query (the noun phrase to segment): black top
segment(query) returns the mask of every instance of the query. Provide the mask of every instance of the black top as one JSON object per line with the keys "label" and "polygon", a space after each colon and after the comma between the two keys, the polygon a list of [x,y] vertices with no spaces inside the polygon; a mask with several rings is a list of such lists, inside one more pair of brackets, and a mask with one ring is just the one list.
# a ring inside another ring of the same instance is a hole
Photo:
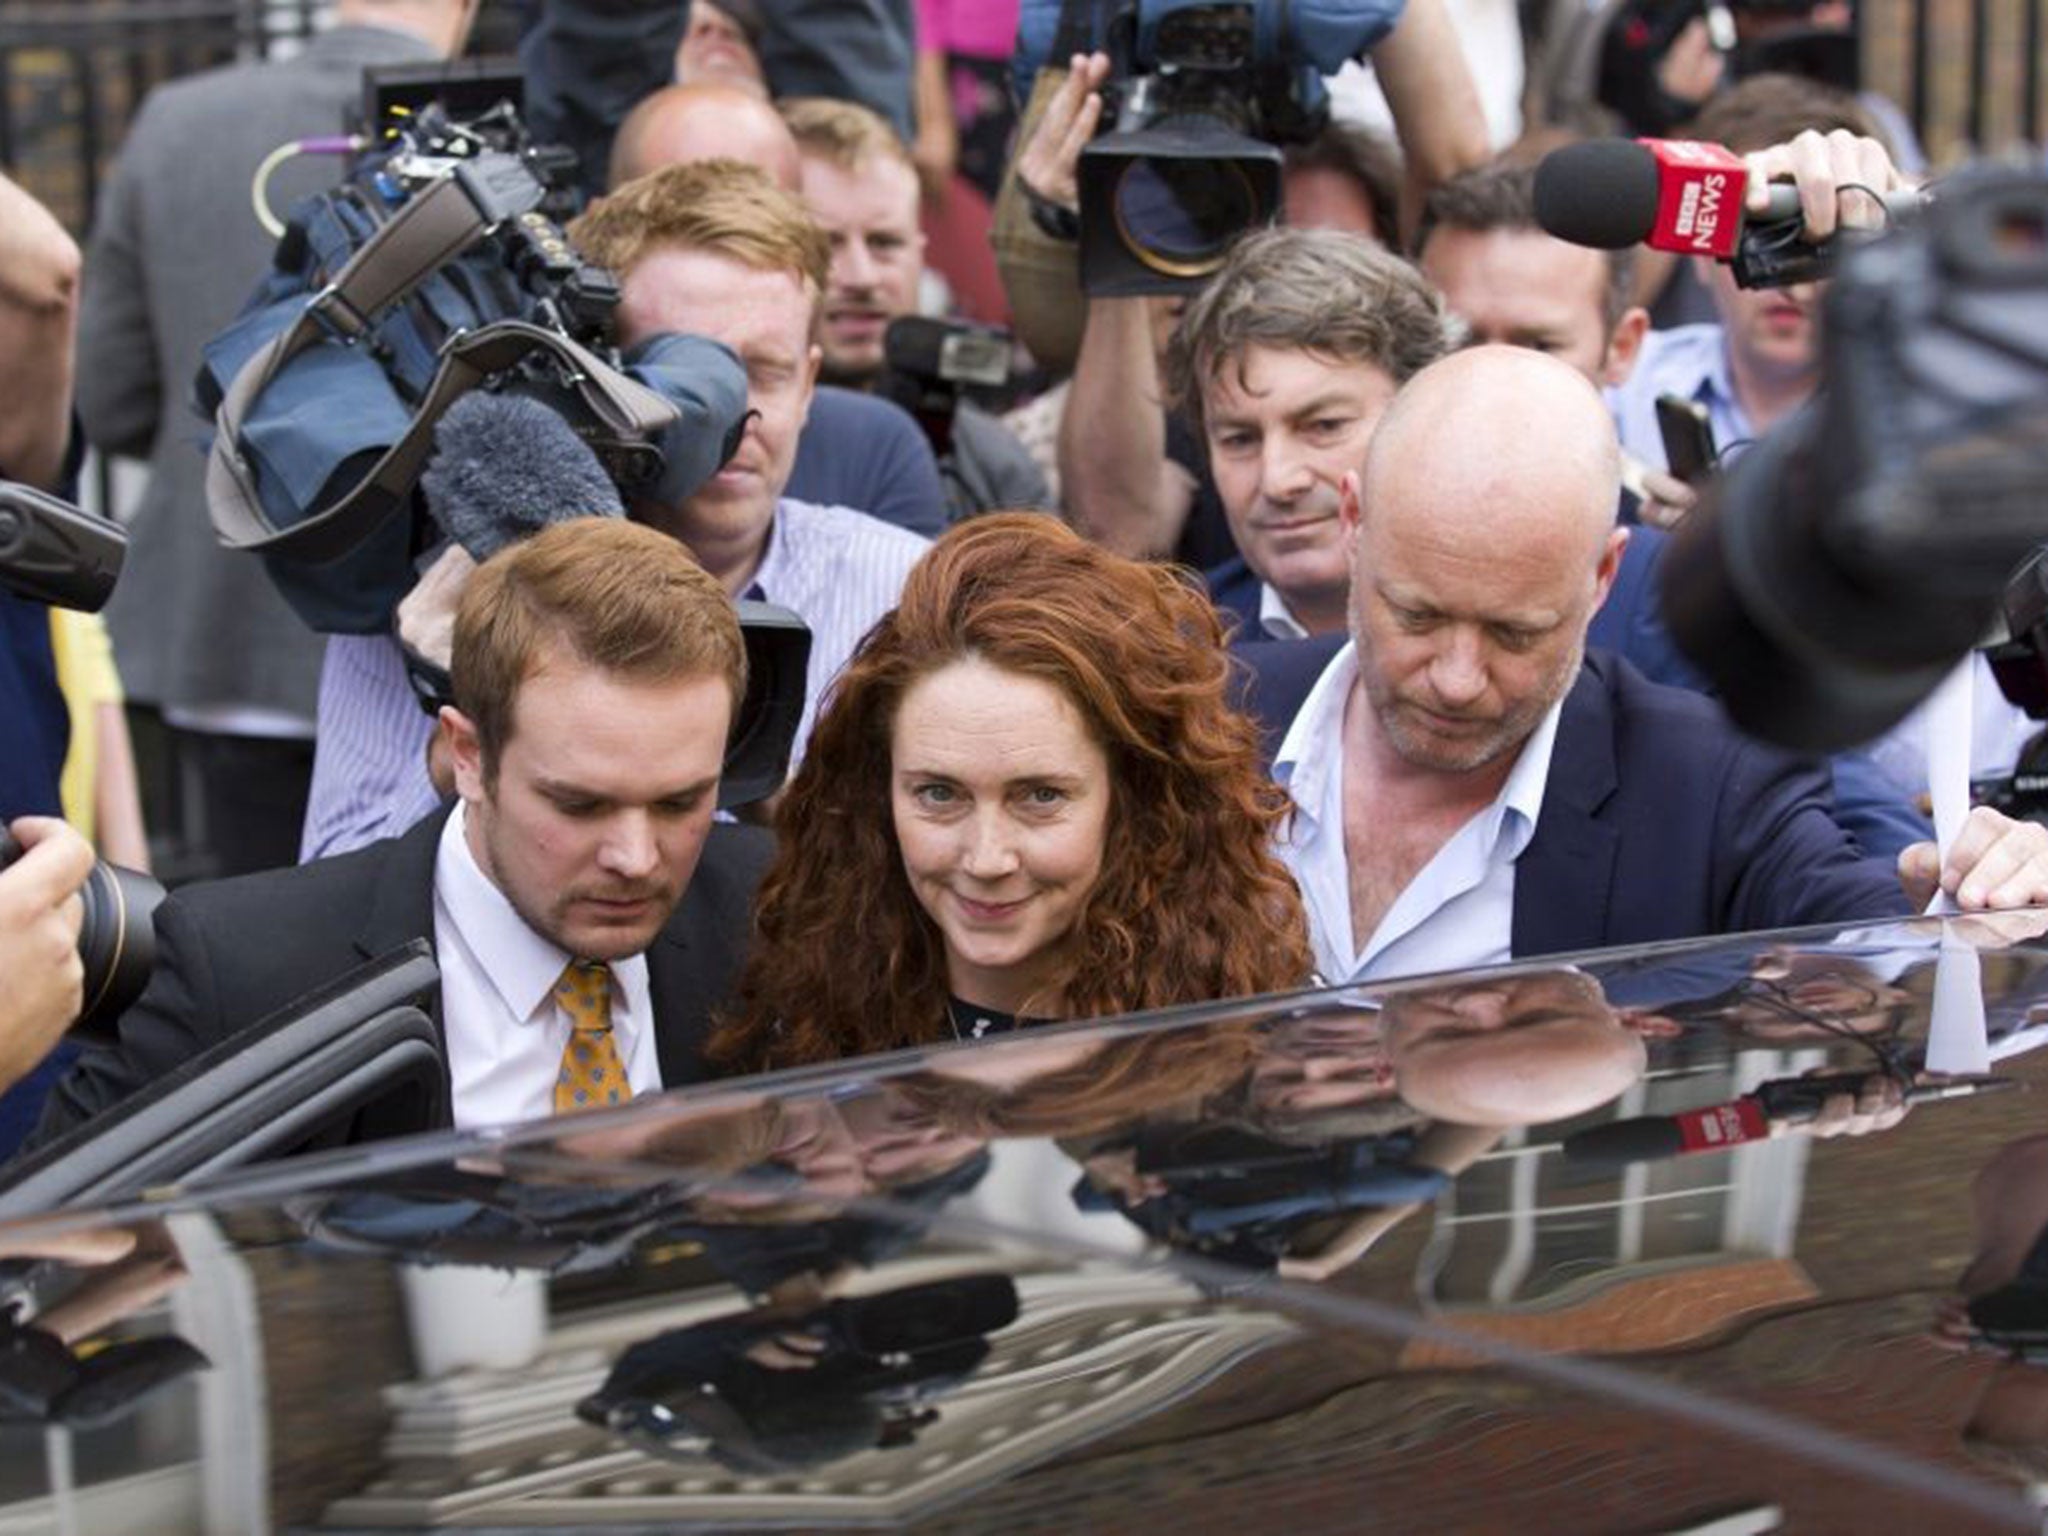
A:
{"label": "black top", "polygon": [[1012,1014],[974,1004],[958,997],[948,995],[948,1022],[953,1038],[960,1040],[978,1040],[993,1035],[1011,1033],[1021,1028],[1061,1021],[1044,1018]]}

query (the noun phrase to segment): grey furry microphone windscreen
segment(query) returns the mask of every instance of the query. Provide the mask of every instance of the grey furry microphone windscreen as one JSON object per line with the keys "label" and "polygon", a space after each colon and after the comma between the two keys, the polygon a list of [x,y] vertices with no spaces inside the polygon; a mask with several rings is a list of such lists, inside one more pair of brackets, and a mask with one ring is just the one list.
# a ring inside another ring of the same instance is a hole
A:
{"label": "grey furry microphone windscreen", "polygon": [[592,451],[557,413],[529,398],[474,390],[451,405],[436,426],[436,454],[420,480],[430,514],[443,531],[478,561],[553,524],[582,517],[625,515],[618,491]]}

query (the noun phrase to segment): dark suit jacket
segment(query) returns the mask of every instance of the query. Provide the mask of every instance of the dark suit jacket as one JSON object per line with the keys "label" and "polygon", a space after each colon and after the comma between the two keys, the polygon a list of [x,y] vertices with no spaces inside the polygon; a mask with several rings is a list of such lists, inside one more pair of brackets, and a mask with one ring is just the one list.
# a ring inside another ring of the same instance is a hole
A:
{"label": "dark suit jacket", "polygon": [[[54,1091],[37,1135],[44,1139],[98,1113],[184,1061],[363,963],[417,938],[434,942],[434,869],[445,811],[402,835],[342,856],[286,869],[186,887],[167,899],[156,914],[157,962],[142,998],[121,1018],[119,1048],[89,1052]],[[646,954],[662,1082],[670,1088],[706,1077],[702,1054],[712,1011],[728,997],[745,956],[752,896],[773,848],[769,835],[755,828],[715,825],[679,908]],[[326,1146],[441,1128],[374,1110],[318,1139]]]}
{"label": "dark suit jacket", "polygon": [[[1892,868],[1865,856],[1835,821],[1826,768],[1749,741],[1730,726],[1711,699],[1650,682],[1621,658],[1590,650],[1583,670],[1566,697],[1535,835],[1516,864],[1511,949],[1519,957],[1777,927],[1905,915],[1910,911]],[[1239,647],[1244,704],[1259,718],[1271,753],[1343,637]]]}

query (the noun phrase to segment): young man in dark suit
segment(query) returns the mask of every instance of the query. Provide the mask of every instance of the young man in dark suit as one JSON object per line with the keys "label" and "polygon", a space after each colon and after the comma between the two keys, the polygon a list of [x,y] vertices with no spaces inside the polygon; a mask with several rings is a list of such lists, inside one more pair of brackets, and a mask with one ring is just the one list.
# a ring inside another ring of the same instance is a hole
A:
{"label": "young man in dark suit", "polygon": [[[442,973],[436,1016],[446,1050],[453,1124],[466,1128],[600,1105],[703,1077],[698,1049],[742,959],[751,895],[769,851],[765,834],[712,823],[728,729],[745,687],[745,649],[731,601],[675,539],[626,521],[593,519],[559,524],[485,563],[467,585],[456,620],[452,671],[456,701],[438,720],[455,768],[458,803],[405,834],[339,858],[181,890],[158,911],[159,964],[143,997],[121,1021],[119,1049],[91,1053],[58,1088],[43,1131],[73,1124],[367,960],[417,938],[432,941]],[[431,1128],[384,1117],[328,1129],[323,1144]]]}

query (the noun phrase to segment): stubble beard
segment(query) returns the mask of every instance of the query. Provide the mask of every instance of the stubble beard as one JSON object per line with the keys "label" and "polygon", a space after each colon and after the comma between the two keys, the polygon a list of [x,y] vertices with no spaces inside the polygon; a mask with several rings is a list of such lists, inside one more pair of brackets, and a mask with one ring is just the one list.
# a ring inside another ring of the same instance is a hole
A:
{"label": "stubble beard", "polygon": [[1523,747],[1549,709],[1570,689],[1583,663],[1583,640],[1568,655],[1540,694],[1515,707],[1491,730],[1467,741],[1446,740],[1422,727],[1412,727],[1406,714],[1409,704],[1383,687],[1368,674],[1367,696],[1384,736],[1398,756],[1414,767],[1447,774],[1472,773],[1492,765]]}

